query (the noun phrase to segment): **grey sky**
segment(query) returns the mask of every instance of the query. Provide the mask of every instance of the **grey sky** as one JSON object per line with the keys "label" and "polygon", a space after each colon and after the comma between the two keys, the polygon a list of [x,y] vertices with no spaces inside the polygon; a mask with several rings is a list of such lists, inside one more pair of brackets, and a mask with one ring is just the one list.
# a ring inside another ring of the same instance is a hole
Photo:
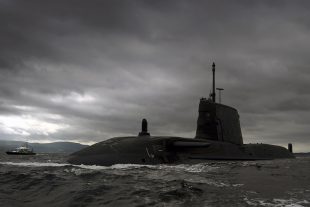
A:
{"label": "grey sky", "polygon": [[90,143],[121,135],[135,135],[139,132],[141,119],[148,118],[151,135],[173,135],[191,137],[195,135],[199,98],[208,95],[211,87],[211,63],[216,61],[217,69],[217,86],[223,88],[223,102],[239,109],[244,139],[245,142],[262,142],[286,146],[291,141],[297,151],[310,151],[310,134],[308,128],[310,120],[310,57],[310,1],[233,1],[179,0],[171,1],[133,0],[89,1],[75,0],[59,1],[55,0],[35,1],[0,0],[0,139],[7,139],[37,141],[53,141],[64,140]]}

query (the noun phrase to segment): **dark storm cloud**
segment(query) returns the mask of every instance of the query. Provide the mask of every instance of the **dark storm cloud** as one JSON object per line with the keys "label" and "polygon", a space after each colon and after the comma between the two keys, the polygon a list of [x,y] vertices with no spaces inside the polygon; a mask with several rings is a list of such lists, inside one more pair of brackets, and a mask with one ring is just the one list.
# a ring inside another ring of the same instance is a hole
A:
{"label": "dark storm cloud", "polygon": [[[225,88],[223,95],[224,103],[237,107],[240,113],[246,142],[268,142],[285,145],[288,141],[297,143],[300,150],[309,149],[308,133],[310,80],[309,66],[310,32],[310,5],[308,1],[193,1],[186,0],[164,1],[139,0],[87,1],[72,0],[62,1],[2,1],[0,3],[0,93],[1,97],[0,112],[2,137],[55,140],[97,141],[118,135],[137,134],[140,129],[140,120],[145,117],[149,119],[151,134],[194,136],[198,102],[201,96],[207,96],[211,87],[210,66],[213,60],[217,65],[217,86]],[[38,130],[33,130],[23,125],[12,125],[9,116],[28,121],[31,126],[37,126]],[[46,123],[48,133],[42,133]]]}

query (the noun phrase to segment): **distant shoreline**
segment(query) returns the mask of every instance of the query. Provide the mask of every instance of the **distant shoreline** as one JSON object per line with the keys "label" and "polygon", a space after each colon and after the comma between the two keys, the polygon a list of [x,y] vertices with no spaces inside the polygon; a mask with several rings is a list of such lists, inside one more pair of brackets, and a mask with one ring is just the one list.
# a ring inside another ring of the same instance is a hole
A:
{"label": "distant shoreline", "polygon": [[297,157],[310,157],[310,152],[306,152],[308,153],[295,153],[293,154]]}
{"label": "distant shoreline", "polygon": [[[39,153],[69,153],[69,154],[80,150],[83,148],[87,147],[90,145],[85,145],[73,142],[62,142],[42,143],[33,143],[29,142],[28,144],[32,149],[33,147],[34,152]],[[25,143],[26,142],[18,141],[0,140],[0,152],[5,152],[16,148],[19,147]]]}

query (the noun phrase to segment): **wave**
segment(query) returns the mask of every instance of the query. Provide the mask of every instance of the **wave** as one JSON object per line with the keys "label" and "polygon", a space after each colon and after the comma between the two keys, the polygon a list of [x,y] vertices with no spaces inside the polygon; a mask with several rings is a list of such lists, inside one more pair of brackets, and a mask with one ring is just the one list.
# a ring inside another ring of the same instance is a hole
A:
{"label": "wave", "polygon": [[0,165],[9,165],[25,167],[63,167],[68,166],[86,169],[95,170],[117,169],[133,169],[142,168],[157,169],[161,170],[163,169],[167,170],[182,171],[194,173],[207,172],[217,169],[218,167],[206,165],[207,164],[197,164],[191,165],[187,164],[173,165],[150,165],[128,164],[117,164],[110,166],[87,165],[74,165],[66,163],[62,163],[42,162],[0,162]]}
{"label": "wave", "polygon": [[[119,164],[110,166],[82,165],[72,165],[66,162],[63,157],[47,156],[36,160],[27,160],[23,158],[10,157],[0,162],[0,206],[280,206],[292,206],[297,207],[310,205],[309,174],[309,160],[296,160],[288,162],[284,160],[264,162],[212,162],[196,164],[162,165]],[[274,188],[278,192],[273,195]],[[271,185],[280,185],[274,187]]]}
{"label": "wave", "polygon": [[305,205],[303,204],[308,205],[310,202],[304,199],[303,200],[299,200],[294,198],[286,199],[279,199],[275,198],[271,200],[261,199],[256,198],[254,199],[250,199],[246,197],[244,197],[244,201],[250,206],[267,206],[281,207],[285,206],[290,207],[302,207]]}
{"label": "wave", "polygon": [[70,164],[60,163],[55,163],[45,162],[47,163],[39,162],[0,162],[0,165],[10,165],[26,167],[57,167],[70,166]]}

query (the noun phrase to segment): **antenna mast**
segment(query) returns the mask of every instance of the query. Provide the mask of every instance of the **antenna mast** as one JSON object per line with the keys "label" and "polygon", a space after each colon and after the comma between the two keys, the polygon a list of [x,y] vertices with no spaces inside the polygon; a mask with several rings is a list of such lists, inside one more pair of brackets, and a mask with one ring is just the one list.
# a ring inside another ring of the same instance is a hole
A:
{"label": "antenna mast", "polygon": [[213,84],[211,98],[212,96],[212,100],[215,104],[216,101],[215,97],[216,99],[215,87],[215,65],[214,61],[212,65],[213,79]]}

